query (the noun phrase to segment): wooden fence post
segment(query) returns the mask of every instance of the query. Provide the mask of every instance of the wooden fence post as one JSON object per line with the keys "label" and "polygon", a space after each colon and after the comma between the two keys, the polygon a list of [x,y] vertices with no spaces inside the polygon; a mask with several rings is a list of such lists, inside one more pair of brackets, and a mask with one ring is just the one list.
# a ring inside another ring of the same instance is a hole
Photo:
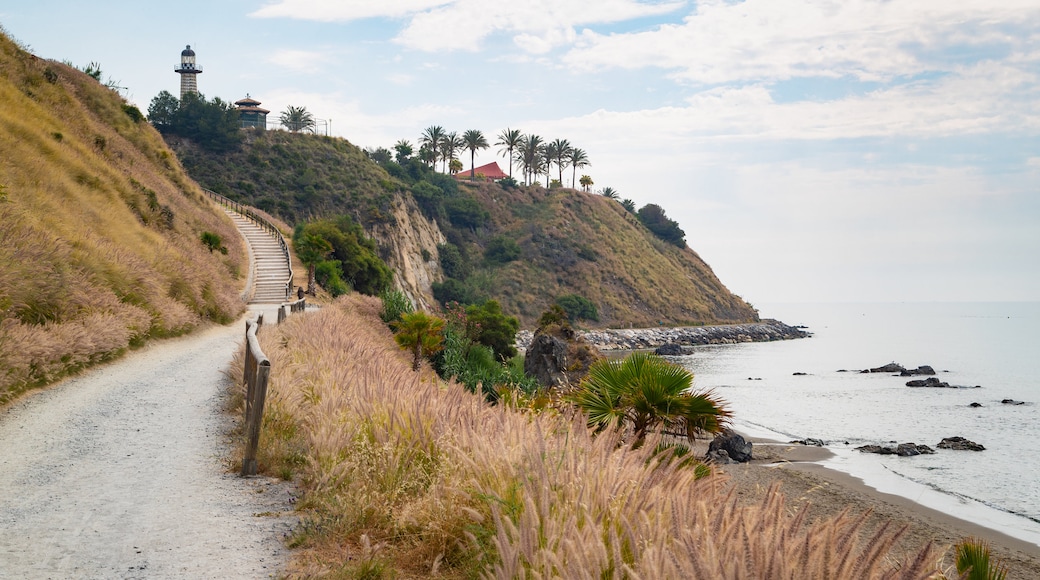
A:
{"label": "wooden fence post", "polygon": [[244,376],[246,383],[245,419],[246,447],[240,476],[256,475],[258,468],[256,457],[270,371],[270,362],[260,348],[256,335],[262,325],[263,319],[262,313],[255,322],[247,320],[246,327],[246,347]]}

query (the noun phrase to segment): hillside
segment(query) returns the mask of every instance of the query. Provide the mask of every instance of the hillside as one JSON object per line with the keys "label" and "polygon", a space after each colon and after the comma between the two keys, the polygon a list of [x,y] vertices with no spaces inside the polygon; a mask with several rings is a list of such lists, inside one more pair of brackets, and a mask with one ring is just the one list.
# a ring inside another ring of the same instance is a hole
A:
{"label": "hillside", "polygon": [[[51,382],[82,367],[109,359],[152,338],[184,334],[207,321],[228,322],[240,314],[244,306],[240,296],[247,253],[233,224],[208,202],[196,185],[187,177],[162,139],[137,110],[92,77],[63,64],[34,57],[0,33],[0,227],[0,405],[27,388]],[[209,251],[199,239],[204,232],[218,235],[227,253]]]}
{"label": "hillside", "polygon": [[[397,273],[397,281],[413,299],[425,305],[432,304],[435,283],[448,281],[440,296],[464,296],[472,300],[495,298],[527,328],[560,296],[577,295],[594,303],[600,320],[582,322],[587,326],[611,327],[740,322],[758,320],[755,310],[728,290],[694,251],[660,241],[615,200],[570,189],[547,190],[539,186],[506,188],[494,183],[459,182],[430,170],[416,160],[378,165],[345,139],[272,131],[251,133],[237,150],[215,154],[182,139],[168,139],[190,175],[204,186],[259,207],[292,223],[303,219],[348,214],[378,241],[382,256]],[[488,252],[490,245],[514,249],[505,258]],[[462,265],[445,273],[445,251],[449,262]]]}

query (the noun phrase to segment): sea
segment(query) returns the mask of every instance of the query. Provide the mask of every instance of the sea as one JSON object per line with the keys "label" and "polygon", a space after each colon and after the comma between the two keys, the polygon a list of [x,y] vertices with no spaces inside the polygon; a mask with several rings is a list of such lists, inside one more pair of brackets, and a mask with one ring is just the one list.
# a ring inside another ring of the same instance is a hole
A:
{"label": "sea", "polygon": [[[811,338],[765,343],[701,346],[680,361],[695,374],[695,389],[711,389],[728,403],[735,416],[734,426],[744,434],[786,441],[813,438],[822,440],[835,455],[823,465],[851,474],[880,491],[903,496],[921,504],[1040,546],[1040,302],[998,303],[887,303],[759,304],[760,316],[807,328]],[[893,362],[910,369],[926,364],[934,368],[939,379],[957,388],[907,388],[908,378],[886,373],[858,373]],[[935,454],[906,457],[874,455],[855,451],[861,445],[912,442],[936,448]],[[959,435],[986,447],[980,452],[936,449],[941,439]]]}

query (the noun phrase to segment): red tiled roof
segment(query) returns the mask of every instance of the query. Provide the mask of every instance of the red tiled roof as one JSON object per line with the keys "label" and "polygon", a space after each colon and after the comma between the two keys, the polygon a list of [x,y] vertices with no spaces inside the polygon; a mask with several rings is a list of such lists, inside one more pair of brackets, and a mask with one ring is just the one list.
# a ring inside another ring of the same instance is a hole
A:
{"label": "red tiled roof", "polygon": [[[502,171],[496,161],[488,164],[474,168],[474,174],[483,176],[488,179],[495,180],[502,179],[508,177],[506,173]],[[457,172],[456,176],[460,178],[468,178],[470,175],[470,170],[467,169]]]}

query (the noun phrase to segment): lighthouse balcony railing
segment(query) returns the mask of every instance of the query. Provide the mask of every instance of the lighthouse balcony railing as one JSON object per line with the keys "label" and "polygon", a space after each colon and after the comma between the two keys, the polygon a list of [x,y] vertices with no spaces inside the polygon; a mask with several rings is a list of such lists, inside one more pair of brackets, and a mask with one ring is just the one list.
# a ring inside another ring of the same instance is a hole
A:
{"label": "lighthouse balcony railing", "polygon": [[178,63],[174,69],[175,72],[196,73],[201,73],[203,68],[199,65],[192,63]]}

